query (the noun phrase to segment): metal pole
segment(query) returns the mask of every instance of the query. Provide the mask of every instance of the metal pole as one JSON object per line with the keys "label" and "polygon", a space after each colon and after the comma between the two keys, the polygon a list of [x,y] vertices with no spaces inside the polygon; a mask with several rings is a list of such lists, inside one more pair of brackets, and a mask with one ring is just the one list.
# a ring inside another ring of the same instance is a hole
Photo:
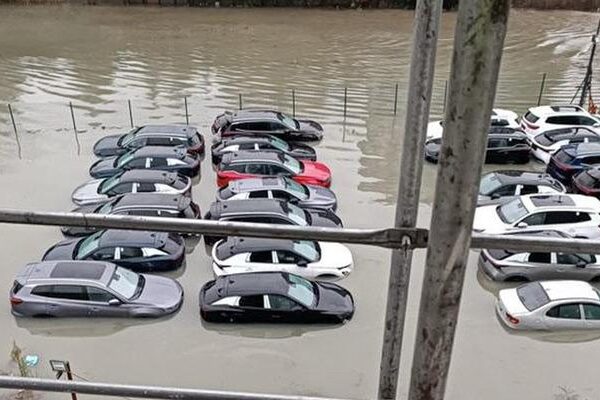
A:
{"label": "metal pole", "polygon": [[19,137],[18,132],[15,121],[11,105],[9,102],[8,107],[8,108],[13,127],[14,132],[18,150],[18,155],[19,159],[22,159],[22,150]]}
{"label": "metal pole", "polygon": [[134,123],[132,111],[132,107],[131,100],[128,99],[128,106],[130,121],[130,125],[132,129],[134,127]]}
{"label": "metal pole", "polygon": [[[429,115],[434,73],[438,33],[443,0],[418,0],[416,7],[413,26],[413,43],[407,100],[408,98],[400,171],[400,178],[396,208],[395,227],[412,228],[416,227],[424,153],[424,146]],[[400,358],[402,349],[402,343],[412,259],[409,243],[405,242],[401,249],[392,252],[389,280],[378,391],[378,399],[396,399]]]}
{"label": "metal pole", "polygon": [[345,87],[344,90],[344,99],[343,114],[345,120],[347,113],[347,87]]}
{"label": "metal pole", "polygon": [[586,72],[586,75],[584,79],[584,83],[582,87],[582,91],[579,104],[582,107],[585,103],[587,92],[589,88],[591,91],[592,70],[593,64],[596,48],[597,38],[600,33],[600,19],[599,21],[595,35],[592,36],[592,45],[591,52]]}
{"label": "metal pole", "polygon": [[457,17],[448,101],[435,195],[416,335],[408,400],[440,400],[444,397],[470,241],[481,171],[485,155],[488,128],[495,95],[511,0],[461,0]]}
{"label": "metal pole", "polygon": [[444,92],[443,105],[443,112],[445,115],[446,110],[447,100],[448,80],[445,80]]}
{"label": "metal pole", "polygon": [[292,115],[295,119],[296,113],[296,106],[295,93],[295,89],[292,89]]}
{"label": "metal pole", "polygon": [[188,109],[187,96],[184,96],[185,113],[186,121],[186,125],[189,125],[189,118]]}
{"label": "metal pole", "polygon": [[242,110],[242,95],[243,94],[239,93],[239,110]]}
{"label": "metal pole", "polygon": [[[70,363],[68,361],[65,366],[66,366],[66,370],[67,380],[69,381],[73,381],[73,375],[70,367]],[[71,399],[73,400],[77,400],[77,396],[76,392],[71,392]]]}
{"label": "metal pole", "polygon": [[398,92],[398,83],[396,83],[395,86],[394,103],[394,116],[397,115],[397,110]]}
{"label": "metal pole", "polygon": [[540,106],[542,98],[545,85],[545,83],[547,75],[545,72],[542,77],[539,94],[538,98],[537,105]]}
{"label": "metal pole", "polygon": [[14,377],[10,376],[0,376],[0,388],[52,392],[70,392],[93,395],[132,398],[155,399],[202,400],[337,400],[330,398],[321,398],[308,396],[263,394],[242,392],[234,392],[215,390],[185,389],[180,388],[136,385],[128,385],[108,383],[69,381],[58,381],[47,379]]}
{"label": "metal pole", "polygon": [[81,146],[79,141],[74,112],[72,102],[69,102],[69,106],[72,119],[73,126],[76,144],[77,146],[77,155],[80,155],[81,150]]}

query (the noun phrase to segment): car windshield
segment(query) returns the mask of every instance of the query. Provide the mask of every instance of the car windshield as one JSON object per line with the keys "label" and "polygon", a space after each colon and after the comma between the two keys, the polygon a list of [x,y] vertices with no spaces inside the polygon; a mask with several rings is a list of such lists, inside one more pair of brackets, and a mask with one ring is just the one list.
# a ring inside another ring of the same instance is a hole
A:
{"label": "car windshield", "polygon": [[99,193],[103,194],[106,193],[117,185],[120,181],[120,175],[116,175],[112,177],[104,180],[100,185],[99,189]]}
{"label": "car windshield", "polygon": [[491,195],[495,191],[502,186],[502,184],[495,173],[491,173],[483,176],[480,183],[479,194],[485,196]]}
{"label": "car windshield", "polygon": [[95,213],[102,214],[110,214],[111,211],[116,202],[107,202],[96,210]]}
{"label": "car windshield", "polygon": [[518,287],[516,290],[518,297],[524,306],[530,311],[535,310],[548,303],[549,299],[546,292],[539,282],[535,282],[527,284]]}
{"label": "car windshield", "polygon": [[289,151],[290,147],[288,143],[283,140],[280,139],[275,137],[271,137],[270,139],[269,137],[269,142],[276,148],[283,151]]}
{"label": "car windshield", "polygon": [[285,154],[283,156],[283,164],[290,170],[295,174],[298,174],[302,172],[302,164],[297,160]]}
{"label": "car windshield", "polygon": [[315,289],[312,283],[305,279],[298,276],[292,275],[288,275],[288,281],[289,285],[288,292],[288,296],[289,296],[297,301],[307,307],[311,307],[316,299],[315,293]]}
{"label": "car windshield", "polygon": [[277,116],[280,121],[284,124],[291,129],[295,130],[299,129],[299,123],[294,119],[284,114],[278,112]]}
{"label": "car windshield", "polygon": [[135,137],[135,135],[140,128],[135,128],[133,129],[123,136],[120,139],[118,144],[122,146],[127,146]]}
{"label": "car windshield", "polygon": [[503,205],[502,205],[497,208],[497,212],[500,218],[506,223],[512,223],[520,219],[528,214],[529,212],[521,200],[522,199],[515,199]]}
{"label": "car windshield", "polygon": [[127,299],[133,298],[136,294],[138,286],[140,282],[140,276],[136,273],[126,269],[119,267],[117,267],[108,285],[108,287],[123,297]]}
{"label": "car windshield", "polygon": [[306,212],[300,208],[292,204],[288,203],[284,206],[286,206],[287,212],[288,217],[294,221],[297,225],[304,226],[308,225],[307,219],[306,216]]}
{"label": "car windshield", "polygon": [[81,259],[94,251],[99,247],[100,237],[104,231],[100,231],[82,240],[79,244],[77,250],[77,257],[75,258]]}
{"label": "car windshield", "polygon": [[115,164],[116,167],[121,167],[127,164],[132,160],[133,160],[135,154],[134,150],[130,152],[126,153],[116,159]]}
{"label": "car windshield", "polygon": [[297,197],[301,199],[305,199],[308,198],[308,190],[307,188],[291,179],[287,178],[285,180],[285,187],[288,191],[293,192],[296,196]]}
{"label": "car windshield", "polygon": [[294,251],[299,254],[308,261],[313,262],[317,261],[319,258],[319,253],[316,242],[308,241],[293,241],[293,247]]}

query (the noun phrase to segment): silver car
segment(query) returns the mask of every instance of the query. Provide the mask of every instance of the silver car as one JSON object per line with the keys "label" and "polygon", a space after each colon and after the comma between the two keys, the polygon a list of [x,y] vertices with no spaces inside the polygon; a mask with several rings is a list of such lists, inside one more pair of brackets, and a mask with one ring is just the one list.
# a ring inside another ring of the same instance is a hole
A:
{"label": "silver car", "polygon": [[10,293],[10,301],[13,315],[20,317],[159,317],[176,312],[181,306],[183,299],[183,290],[178,282],[170,278],[139,274],[106,262],[80,261],[52,261],[28,264],[17,276]]}

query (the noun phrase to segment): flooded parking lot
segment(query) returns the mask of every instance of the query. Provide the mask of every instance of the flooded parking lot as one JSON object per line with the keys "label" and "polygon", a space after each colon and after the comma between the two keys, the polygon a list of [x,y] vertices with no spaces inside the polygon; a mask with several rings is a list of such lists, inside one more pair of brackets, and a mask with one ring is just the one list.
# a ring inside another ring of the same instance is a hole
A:
{"label": "flooded parking lot", "polygon": [[[187,100],[190,123],[200,128],[210,144],[209,126],[218,112],[239,107],[277,107],[291,113],[294,88],[296,114],[318,120],[325,126],[325,139],[317,147],[319,159],[330,165],[340,206],[338,212],[347,227],[381,227],[393,222],[410,47],[412,13],[399,11],[242,10],[67,7],[0,7],[0,102],[13,104],[23,157],[18,157],[17,145],[5,105],[0,107],[0,207],[55,211],[69,210],[71,190],[89,178],[87,170],[94,158],[90,147],[101,136],[127,130],[131,124],[127,100],[131,100],[133,123],[186,122],[184,96]],[[200,322],[197,295],[202,284],[211,278],[210,258],[203,243],[190,243],[185,268],[173,274],[183,285],[186,295],[184,306],[176,316],[156,321],[95,320],[14,320],[7,302],[0,305],[0,371],[10,369],[9,354],[14,339],[29,354],[40,354],[41,364],[33,370],[38,377],[50,377],[48,358],[68,359],[79,377],[98,381],[370,399],[376,394],[390,251],[364,246],[352,246],[356,270],[340,284],[352,291],[357,307],[354,319],[344,326],[223,326]],[[600,333],[515,335],[502,328],[493,312],[494,296],[500,288],[476,272],[477,252],[472,253],[467,273],[447,392],[449,399],[553,399],[572,392],[589,399],[600,398],[595,369],[600,352]],[[585,72],[587,44],[598,20],[594,14],[569,12],[516,11],[512,12],[496,105],[522,113],[537,101],[542,72],[548,74],[544,101],[569,102]],[[39,260],[46,249],[62,238],[58,228],[0,225],[0,291],[9,290],[15,273],[27,262]],[[401,379],[401,396],[406,394],[425,252],[417,250],[413,269]],[[455,14],[443,16],[432,118],[443,113],[444,82],[448,74]],[[192,191],[204,213],[215,196],[215,176],[208,157],[203,163],[201,180]],[[435,181],[435,166],[427,164],[424,171],[420,225],[427,228]],[[68,102],[72,103],[82,153],[78,154]],[[393,116],[395,84],[399,86],[398,115]],[[541,169],[540,164],[530,163],[526,168]],[[344,88],[349,96],[344,106]]]}

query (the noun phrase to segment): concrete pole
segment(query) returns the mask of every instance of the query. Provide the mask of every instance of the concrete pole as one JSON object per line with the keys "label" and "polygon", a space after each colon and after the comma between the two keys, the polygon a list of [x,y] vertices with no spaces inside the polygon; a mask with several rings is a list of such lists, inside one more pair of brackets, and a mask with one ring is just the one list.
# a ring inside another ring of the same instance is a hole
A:
{"label": "concrete pole", "polygon": [[439,165],[424,278],[416,336],[409,395],[408,400],[442,400],[444,396],[462,290],[481,171],[484,160],[491,111],[495,96],[510,4],[510,0],[461,0],[458,13],[444,132]]}
{"label": "concrete pole", "polygon": [[[425,141],[428,121],[433,81],[438,34],[442,5],[442,0],[419,0],[416,6],[413,30],[413,43],[407,100],[408,98],[402,153],[395,222],[396,227],[415,227],[417,219]],[[407,244],[404,248],[392,252],[387,301],[378,392],[378,399],[396,399],[397,387],[410,275],[412,253]]]}

